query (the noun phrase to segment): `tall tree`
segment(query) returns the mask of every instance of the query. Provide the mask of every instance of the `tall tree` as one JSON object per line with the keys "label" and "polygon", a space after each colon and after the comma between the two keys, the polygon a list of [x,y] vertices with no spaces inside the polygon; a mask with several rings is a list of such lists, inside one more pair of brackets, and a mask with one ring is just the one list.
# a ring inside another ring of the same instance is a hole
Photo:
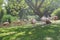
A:
{"label": "tall tree", "polygon": [[[48,12],[54,10],[57,7],[55,6],[55,8],[53,7],[54,6],[53,2],[56,3],[54,2],[55,0],[25,0],[26,3],[27,3],[28,6],[33,10],[34,13],[37,14],[39,17],[42,17],[43,15],[47,15],[47,13],[51,13],[51,12]],[[56,4],[55,5],[56,5]]]}
{"label": "tall tree", "polygon": [[0,10],[1,12],[3,0],[0,0]]}
{"label": "tall tree", "polygon": [[40,8],[44,1],[44,0],[41,1],[39,5],[38,4],[39,1],[37,0],[35,0],[36,3],[35,4],[31,1],[33,0],[25,0],[25,1],[28,5],[33,11],[34,13],[40,16],[41,12],[40,13]]}
{"label": "tall tree", "polygon": [[3,16],[3,12],[2,7],[3,0],[0,0],[0,22],[1,24],[1,20]]}

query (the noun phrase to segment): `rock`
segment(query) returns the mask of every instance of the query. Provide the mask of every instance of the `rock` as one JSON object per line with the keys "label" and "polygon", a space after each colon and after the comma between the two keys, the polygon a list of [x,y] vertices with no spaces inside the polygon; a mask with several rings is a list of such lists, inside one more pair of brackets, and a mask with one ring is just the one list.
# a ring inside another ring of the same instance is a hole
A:
{"label": "rock", "polygon": [[5,22],[4,21],[3,26],[9,26],[9,22]]}

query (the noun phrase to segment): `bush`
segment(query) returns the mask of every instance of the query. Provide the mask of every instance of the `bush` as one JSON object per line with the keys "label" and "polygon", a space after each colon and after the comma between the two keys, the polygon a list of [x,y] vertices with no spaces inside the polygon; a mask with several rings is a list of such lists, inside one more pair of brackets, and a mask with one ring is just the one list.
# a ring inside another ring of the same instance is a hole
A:
{"label": "bush", "polygon": [[11,23],[11,15],[4,15],[2,19],[2,22],[6,22],[6,21],[10,20]]}
{"label": "bush", "polygon": [[60,20],[60,8],[57,9],[50,15],[54,16],[58,16]]}

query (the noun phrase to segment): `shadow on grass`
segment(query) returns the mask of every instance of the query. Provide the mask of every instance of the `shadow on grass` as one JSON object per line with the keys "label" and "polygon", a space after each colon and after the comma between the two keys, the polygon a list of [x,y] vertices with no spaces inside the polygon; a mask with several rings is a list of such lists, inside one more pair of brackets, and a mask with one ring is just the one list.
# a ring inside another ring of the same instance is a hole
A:
{"label": "shadow on grass", "polygon": [[[49,24],[51,25],[46,25],[43,27],[42,28],[43,24],[42,26],[40,25],[36,25],[36,27],[26,28],[15,27],[9,28],[0,28],[0,32],[1,34],[6,33],[5,35],[5,36],[0,35],[1,40],[47,40],[43,38],[49,37],[53,38],[50,40],[59,40],[60,38],[60,25],[56,24]],[[6,35],[6,34],[11,32],[16,32],[8,35]]]}

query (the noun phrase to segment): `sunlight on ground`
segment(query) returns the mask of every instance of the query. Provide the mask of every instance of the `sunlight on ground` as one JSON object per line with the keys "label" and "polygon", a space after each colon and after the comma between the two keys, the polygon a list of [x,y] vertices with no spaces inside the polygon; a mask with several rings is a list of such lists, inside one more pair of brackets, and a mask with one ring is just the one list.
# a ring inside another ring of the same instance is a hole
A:
{"label": "sunlight on ground", "polygon": [[52,38],[50,37],[46,37],[45,40],[52,40]]}
{"label": "sunlight on ground", "polygon": [[7,33],[1,33],[0,35],[1,37],[13,34],[17,33],[15,32],[9,32]]}
{"label": "sunlight on ground", "polygon": [[55,20],[57,21],[52,20],[51,22],[53,23],[57,23],[55,24],[60,23],[60,20]]}

